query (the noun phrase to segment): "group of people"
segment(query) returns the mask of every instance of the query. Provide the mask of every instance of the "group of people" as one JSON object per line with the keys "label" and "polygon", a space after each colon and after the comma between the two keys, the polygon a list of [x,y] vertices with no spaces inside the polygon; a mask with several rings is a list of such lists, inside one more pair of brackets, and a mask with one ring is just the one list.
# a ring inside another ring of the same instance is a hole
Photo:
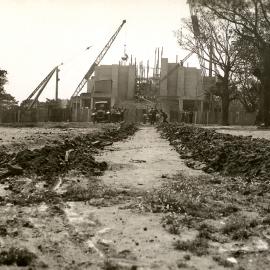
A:
{"label": "group of people", "polygon": [[168,116],[162,109],[158,110],[157,108],[151,108],[148,112],[146,111],[144,112],[143,117],[143,123],[145,124],[149,121],[151,125],[153,125],[157,123],[164,122],[162,123],[167,123],[167,120]]}
{"label": "group of people", "polygon": [[124,121],[124,113],[126,109],[124,108],[118,108],[114,106],[113,106],[111,110],[111,113],[110,118],[111,122],[119,122]]}

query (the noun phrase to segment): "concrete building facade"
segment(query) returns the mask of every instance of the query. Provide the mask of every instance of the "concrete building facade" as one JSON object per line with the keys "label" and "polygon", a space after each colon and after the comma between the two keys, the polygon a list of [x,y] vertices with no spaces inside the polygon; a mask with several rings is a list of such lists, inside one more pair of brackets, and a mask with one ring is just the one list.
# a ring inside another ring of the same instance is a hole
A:
{"label": "concrete building facade", "polygon": [[169,113],[172,111],[176,111],[180,112],[185,111],[203,110],[203,105],[205,98],[203,86],[203,82],[200,69],[179,66],[177,63],[168,63],[168,58],[162,58],[161,63],[160,90],[158,98],[158,101],[162,109]]}
{"label": "concrete building facade", "polygon": [[90,93],[91,105],[92,109],[94,101],[105,100],[109,100],[112,106],[117,105],[124,101],[129,100],[134,98],[136,81],[136,72],[135,65],[122,66],[120,65],[102,65],[95,68],[95,75],[88,81],[87,88],[87,92]]}

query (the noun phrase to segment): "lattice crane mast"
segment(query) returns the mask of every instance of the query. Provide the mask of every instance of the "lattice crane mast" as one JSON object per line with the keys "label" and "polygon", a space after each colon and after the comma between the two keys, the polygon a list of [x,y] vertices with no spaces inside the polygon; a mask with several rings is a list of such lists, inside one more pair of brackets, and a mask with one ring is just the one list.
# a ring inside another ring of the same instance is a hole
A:
{"label": "lattice crane mast", "polygon": [[203,58],[204,53],[203,52],[202,47],[201,49],[199,39],[201,34],[199,24],[199,22],[196,9],[196,0],[187,0],[188,5],[189,3],[190,13],[193,29],[196,47],[197,52],[199,60],[201,71],[203,77],[207,75],[206,74],[205,62]]}
{"label": "lattice crane mast", "polygon": [[177,70],[179,66],[183,67],[185,61],[186,61],[192,56],[193,52],[191,52],[187,55],[181,60],[180,61],[179,63],[176,63],[175,67],[171,69],[168,73],[161,78],[160,77],[160,82],[164,81],[166,79],[171,76],[172,73]]}
{"label": "lattice crane mast", "polygon": [[[35,89],[27,98],[24,102],[25,106],[26,106],[27,110],[30,110],[37,101],[39,97],[52,77],[55,74],[53,73],[58,73],[60,64],[59,66],[54,67],[50,72],[40,83]],[[34,99],[31,101],[31,99],[34,95],[36,95]],[[57,80],[58,80],[58,74],[57,76]],[[57,81],[56,83],[57,86]],[[31,102],[30,104],[30,100]]]}
{"label": "lattice crane mast", "polygon": [[125,23],[126,23],[126,20],[123,20],[121,24],[113,35],[102,50],[96,59],[87,72],[77,87],[72,96],[72,97],[77,96],[81,91],[85,85],[92,74],[94,73],[95,69],[99,64],[104,57],[107,52],[111,46],[117,36]]}

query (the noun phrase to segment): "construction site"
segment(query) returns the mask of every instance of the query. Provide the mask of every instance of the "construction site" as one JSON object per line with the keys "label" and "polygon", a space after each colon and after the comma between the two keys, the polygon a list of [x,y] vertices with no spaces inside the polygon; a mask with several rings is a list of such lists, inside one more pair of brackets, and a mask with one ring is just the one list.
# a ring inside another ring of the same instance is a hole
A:
{"label": "construction site", "polygon": [[[17,106],[0,107],[0,270],[30,269],[113,270],[175,270],[179,269],[206,270],[210,269],[261,270],[270,269],[270,132],[267,127],[254,125],[258,118],[257,111],[246,110],[239,99],[232,99],[228,108],[228,123],[224,125],[224,96],[218,97],[216,93],[221,81],[220,71],[215,62],[214,54],[216,47],[210,42],[210,56],[206,55],[199,39],[202,31],[197,1],[188,1],[190,25],[193,31],[194,47],[182,60],[175,51],[175,62],[165,56],[166,52],[163,46],[153,48],[153,56],[142,60],[127,51],[128,45],[124,44],[123,54],[118,63],[103,63],[104,59],[129,21],[123,19],[94,58],[69,98],[61,98],[61,88],[59,83],[65,62],[55,66]],[[40,101],[50,82],[54,85],[54,98]],[[197,57],[198,65],[193,67],[187,62],[193,56]]]}
{"label": "construction site", "polygon": [[[109,113],[115,107],[125,109],[124,120],[134,122],[143,122],[143,114],[151,108],[156,108],[165,111],[168,116],[168,120],[174,122],[185,122],[197,124],[221,124],[221,111],[220,104],[207,95],[209,89],[216,83],[216,79],[212,74],[212,67],[209,65],[209,75],[206,71],[205,64],[201,63],[201,68],[184,66],[186,62],[194,53],[190,52],[183,60],[177,60],[173,63],[169,63],[167,58],[163,58],[163,48],[155,48],[154,53],[154,62],[144,64],[142,60],[137,64],[136,59],[129,58],[125,51],[123,56],[117,64],[107,65],[99,65],[103,59],[126,22],[125,19],[106,44],[81,80],[70,99],[60,99],[58,86],[60,69],[63,63],[53,68],[48,74],[19,106],[2,112],[0,120],[1,123],[24,123],[33,124],[39,122],[93,122],[96,102],[105,102]],[[231,106],[229,118],[232,125],[253,125],[255,121],[255,114],[244,112],[243,106]],[[37,101],[40,97],[50,80],[55,80],[55,98],[42,102]]]}

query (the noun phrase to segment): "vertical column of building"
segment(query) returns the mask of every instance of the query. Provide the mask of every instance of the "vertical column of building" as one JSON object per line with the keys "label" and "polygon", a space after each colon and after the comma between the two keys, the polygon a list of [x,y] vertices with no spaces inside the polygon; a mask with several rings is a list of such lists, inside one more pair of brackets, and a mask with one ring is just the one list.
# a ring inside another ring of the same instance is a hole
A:
{"label": "vertical column of building", "polygon": [[198,97],[199,95],[200,99],[203,95],[203,77],[201,75],[201,71],[199,70],[197,70],[197,93],[196,93]]}
{"label": "vertical column of building", "polygon": [[93,95],[94,81],[92,76],[87,82],[87,93],[90,93],[90,107],[92,110],[93,106]]}
{"label": "vertical column of building", "polygon": [[120,66],[116,65],[112,65],[112,89],[111,102],[111,106],[114,106],[115,103],[117,103],[118,97],[118,80],[119,72],[118,67]]}
{"label": "vertical column of building", "polygon": [[183,111],[183,101],[185,94],[185,88],[184,90],[185,84],[185,72],[184,67],[179,66],[181,67],[178,68],[177,85],[177,93],[179,104],[179,110],[180,112]]}
{"label": "vertical column of building", "polygon": [[198,80],[197,94],[199,101],[200,99],[200,105],[199,103],[198,109],[199,111],[203,111],[204,100],[205,94],[204,96],[203,82],[203,78],[201,74],[201,70],[198,70],[197,73],[198,78],[197,82]]}
{"label": "vertical column of building", "polygon": [[134,96],[135,92],[135,88],[136,72],[135,65],[131,65],[130,67],[129,65],[128,76],[128,84],[127,95],[127,99],[132,99]]}
{"label": "vertical column of building", "polygon": [[168,67],[168,58],[162,58],[161,61],[161,72],[160,76],[161,80],[160,85],[160,96],[163,97],[167,97],[168,95],[167,83]]}

